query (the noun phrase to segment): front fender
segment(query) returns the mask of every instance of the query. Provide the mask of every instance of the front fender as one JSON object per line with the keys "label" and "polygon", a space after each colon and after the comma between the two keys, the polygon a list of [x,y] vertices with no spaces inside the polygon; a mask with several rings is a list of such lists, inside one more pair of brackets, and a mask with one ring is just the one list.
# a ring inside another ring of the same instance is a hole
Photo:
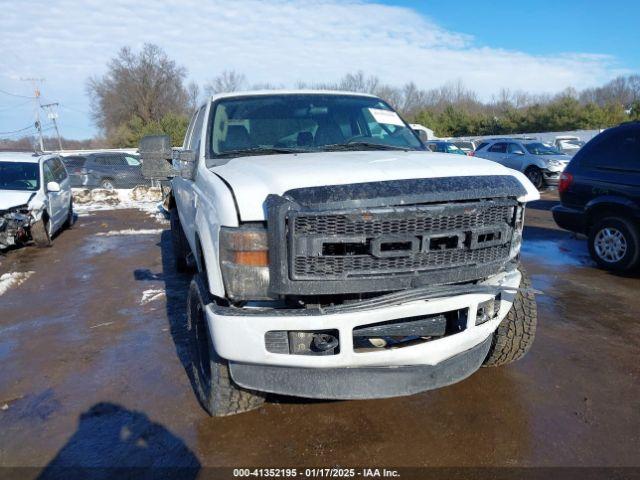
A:
{"label": "front fender", "polygon": [[196,181],[195,187],[198,198],[198,205],[195,216],[195,227],[201,250],[201,258],[204,262],[211,293],[219,297],[225,297],[225,292],[219,260],[219,234],[221,226],[238,227],[238,216],[233,196],[229,188],[218,176],[207,170],[201,170]]}
{"label": "front fender", "polygon": [[33,222],[37,222],[41,219],[43,214],[48,208],[48,199],[44,198],[36,197],[29,202],[28,206],[29,212]]}

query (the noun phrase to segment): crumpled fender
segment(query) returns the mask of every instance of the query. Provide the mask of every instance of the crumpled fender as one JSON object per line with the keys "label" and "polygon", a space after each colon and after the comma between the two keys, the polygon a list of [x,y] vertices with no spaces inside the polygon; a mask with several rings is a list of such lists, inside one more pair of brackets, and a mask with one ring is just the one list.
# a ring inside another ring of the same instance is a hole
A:
{"label": "crumpled fender", "polygon": [[28,206],[29,212],[32,218],[32,222],[36,222],[40,220],[44,212],[47,208],[48,202],[39,195],[34,197],[29,201]]}

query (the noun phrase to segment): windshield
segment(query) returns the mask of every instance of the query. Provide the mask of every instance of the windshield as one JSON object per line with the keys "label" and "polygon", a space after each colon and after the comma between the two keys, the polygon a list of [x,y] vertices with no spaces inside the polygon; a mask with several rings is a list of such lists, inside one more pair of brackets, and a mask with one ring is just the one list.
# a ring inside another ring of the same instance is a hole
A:
{"label": "windshield", "polygon": [[39,188],[39,171],[37,163],[7,162],[0,162],[0,189],[11,190],[37,191]]}
{"label": "windshield", "polygon": [[530,143],[524,145],[527,150],[530,154],[537,155],[563,155],[557,148],[540,143]]}
{"label": "windshield", "polygon": [[402,149],[423,149],[422,145],[413,132],[387,104],[376,98],[341,95],[297,94],[293,95],[273,95],[222,100],[216,104],[211,135],[212,156],[229,156],[247,154],[311,152],[333,150]]}

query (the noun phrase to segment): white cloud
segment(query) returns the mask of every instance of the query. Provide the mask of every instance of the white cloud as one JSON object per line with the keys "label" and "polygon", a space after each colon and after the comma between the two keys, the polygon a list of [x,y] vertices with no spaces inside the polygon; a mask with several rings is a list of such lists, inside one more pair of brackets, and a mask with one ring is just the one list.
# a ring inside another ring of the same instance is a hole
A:
{"label": "white cloud", "polygon": [[[299,81],[328,81],[357,70],[378,76],[387,83],[396,84],[412,81],[425,88],[435,87],[461,78],[466,86],[486,98],[503,87],[540,93],[557,91],[569,86],[583,88],[604,82],[619,72],[612,57],[583,53],[562,53],[552,56],[537,56],[511,50],[478,46],[473,38],[462,33],[448,31],[411,9],[356,1],[260,0],[172,0],[142,3],[138,0],[89,0],[82,2],[67,0],[32,0],[28,2],[4,2],[0,22],[0,88],[25,91],[27,87],[15,79],[30,76],[47,77],[43,90],[46,96],[80,110],[88,110],[85,88],[85,78],[104,72],[106,62],[124,45],[139,47],[146,42],[157,43],[188,70],[190,78],[201,84],[225,69],[235,69],[244,73],[250,81],[292,85]],[[76,111],[62,111],[61,126],[79,135],[92,133],[92,127],[87,127],[88,117]],[[24,126],[17,120],[10,125],[0,116],[0,127]]]}

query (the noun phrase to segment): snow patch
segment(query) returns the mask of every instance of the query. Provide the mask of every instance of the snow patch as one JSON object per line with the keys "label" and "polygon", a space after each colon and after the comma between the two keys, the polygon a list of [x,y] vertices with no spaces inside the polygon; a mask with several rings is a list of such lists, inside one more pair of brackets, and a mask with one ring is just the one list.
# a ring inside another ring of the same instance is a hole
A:
{"label": "snow patch", "polygon": [[161,224],[168,224],[166,213],[162,207],[162,190],[158,187],[139,186],[132,189],[118,189],[114,190],[100,189],[87,189],[77,188],[73,189],[74,207],[74,211],[80,216],[89,212],[120,209],[137,209],[145,212]]}
{"label": "snow patch", "polygon": [[31,276],[36,272],[31,271],[26,272],[13,272],[2,274],[0,277],[0,296],[2,295],[11,288],[19,286]]}
{"label": "snow patch", "polygon": [[142,306],[151,302],[165,297],[165,291],[157,289],[150,289],[144,291],[140,303]]}
{"label": "snow patch", "polygon": [[113,236],[130,235],[154,235],[162,233],[165,230],[161,229],[126,229],[122,230],[114,230],[106,232],[99,232],[94,235],[99,236],[105,236],[109,237]]}

